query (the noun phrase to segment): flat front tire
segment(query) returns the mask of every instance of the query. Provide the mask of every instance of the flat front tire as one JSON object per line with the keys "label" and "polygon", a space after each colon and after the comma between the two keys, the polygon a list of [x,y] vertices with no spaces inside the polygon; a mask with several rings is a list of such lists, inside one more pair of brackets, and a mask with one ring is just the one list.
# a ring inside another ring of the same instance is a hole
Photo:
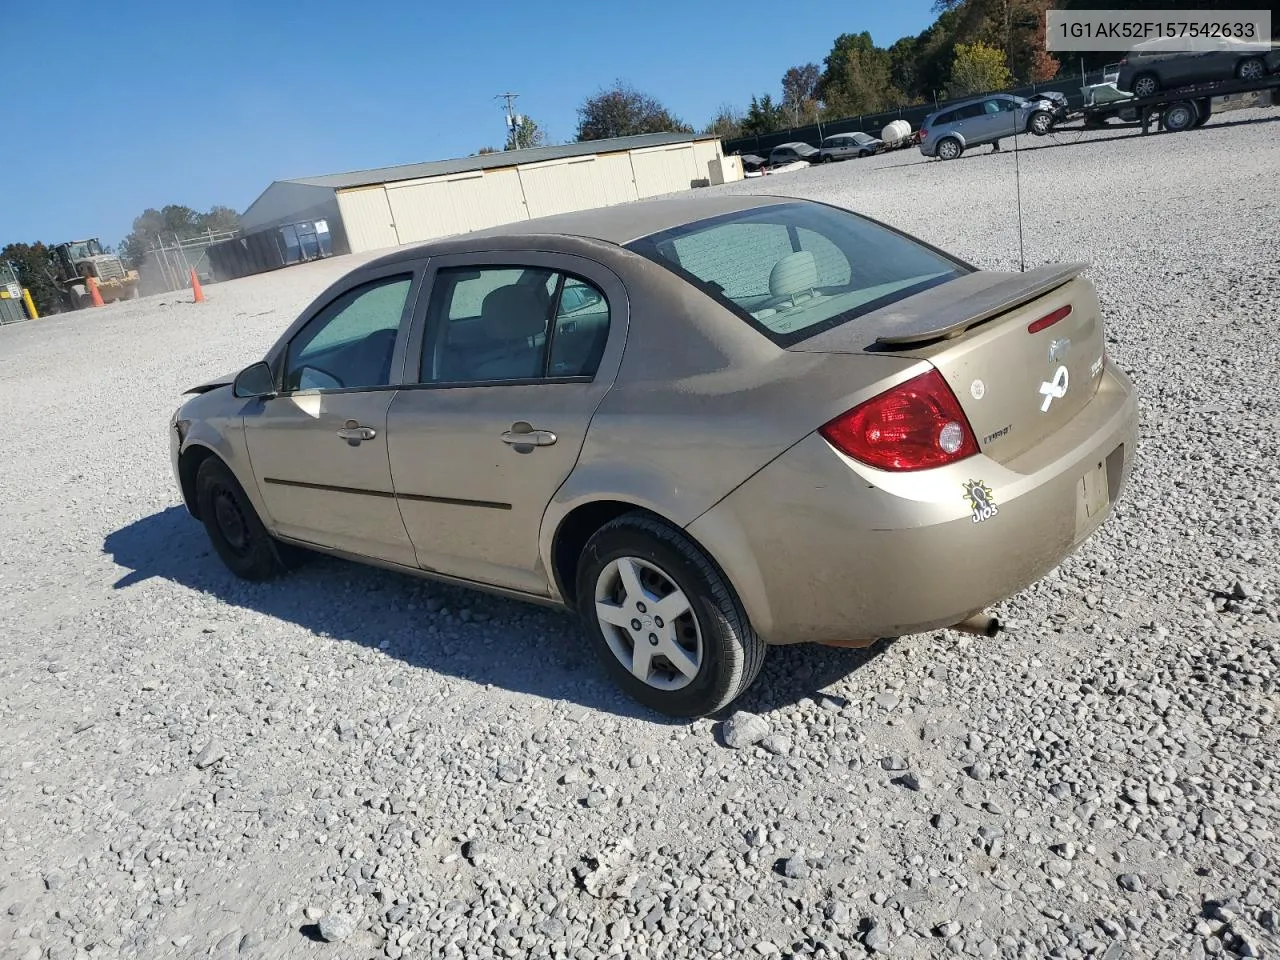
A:
{"label": "flat front tire", "polygon": [[714,714],[739,697],[755,681],[763,663],[766,645],[755,633],[732,587],[708,556],[680,530],[643,513],[628,513],[601,527],[585,545],[577,567],[576,596],[587,633],[607,672],[630,697],[653,710],[673,717],[690,718]]}
{"label": "flat front tire", "polygon": [[218,556],[232,572],[243,579],[257,581],[269,579],[283,571],[283,566],[275,544],[232,471],[217,456],[208,456],[200,466],[196,478],[196,493],[199,515]]}

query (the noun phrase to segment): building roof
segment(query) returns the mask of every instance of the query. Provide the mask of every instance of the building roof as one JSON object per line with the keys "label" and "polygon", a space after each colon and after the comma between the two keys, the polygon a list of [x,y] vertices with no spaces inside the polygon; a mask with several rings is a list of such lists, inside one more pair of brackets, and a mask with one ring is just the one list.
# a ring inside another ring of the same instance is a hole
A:
{"label": "building roof", "polygon": [[508,223],[467,233],[406,245],[371,262],[371,266],[451,252],[454,248],[495,247],[505,238],[552,236],[584,238],[620,245],[682,225],[726,214],[782,203],[808,202],[785,196],[696,193],[635,201]]}
{"label": "building roof", "polygon": [[463,158],[424,162],[336,174],[291,179],[284,182],[335,189],[341,189],[487,169],[498,168],[601,153],[617,152],[718,138],[685,133],[658,133],[498,152]]}

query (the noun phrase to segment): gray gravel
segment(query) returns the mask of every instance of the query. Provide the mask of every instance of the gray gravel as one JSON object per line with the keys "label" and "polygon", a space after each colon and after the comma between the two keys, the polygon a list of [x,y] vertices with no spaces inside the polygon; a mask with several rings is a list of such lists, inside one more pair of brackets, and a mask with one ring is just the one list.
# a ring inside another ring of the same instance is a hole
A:
{"label": "gray gravel", "polygon": [[[663,723],[615,694],[567,616],[327,560],[270,586],[244,585],[222,570],[197,525],[176,506],[164,430],[181,388],[254,359],[300,307],[356,257],[208,287],[204,305],[166,296],[0,329],[0,479],[0,957],[841,957],[1280,957],[1277,737],[1280,591],[1280,391],[1278,111],[1243,111],[1194,133],[1145,137],[1061,135],[1062,147],[1021,152],[1027,263],[1087,258],[1110,322],[1109,353],[1142,387],[1142,441],[1133,484],[1112,520],[1073,560],[996,611],[1011,629],[996,640],[939,632],[865,650],[776,650],[740,707],[763,721],[740,749],[727,749],[717,722]],[[730,186],[803,195],[851,205],[991,268],[1017,263],[1012,154],[977,153],[945,166],[906,152]]]}

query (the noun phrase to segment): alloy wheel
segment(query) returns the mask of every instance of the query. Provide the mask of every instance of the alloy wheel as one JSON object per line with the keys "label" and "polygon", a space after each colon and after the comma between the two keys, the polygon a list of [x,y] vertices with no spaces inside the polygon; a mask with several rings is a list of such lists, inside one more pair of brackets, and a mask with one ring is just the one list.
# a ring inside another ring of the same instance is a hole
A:
{"label": "alloy wheel", "polygon": [[650,561],[624,555],[601,569],[595,588],[595,612],[602,633],[611,652],[632,675],[649,686],[662,691],[675,691],[687,686],[698,674],[703,662],[704,647],[701,629],[689,598],[671,576]]}
{"label": "alloy wheel", "polygon": [[1132,93],[1138,98],[1143,98],[1153,96],[1160,91],[1158,84],[1154,78],[1146,75],[1138,78],[1134,84]]}
{"label": "alloy wheel", "polygon": [[1252,81],[1261,79],[1265,73],[1265,68],[1263,62],[1257,59],[1251,59],[1243,62],[1237,70],[1239,79],[1247,81]]}

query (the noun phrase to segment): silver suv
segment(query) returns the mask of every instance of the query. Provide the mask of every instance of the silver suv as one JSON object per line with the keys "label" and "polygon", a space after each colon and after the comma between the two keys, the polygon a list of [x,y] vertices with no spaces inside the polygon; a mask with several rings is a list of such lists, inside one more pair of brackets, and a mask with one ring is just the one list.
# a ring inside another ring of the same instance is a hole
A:
{"label": "silver suv", "polygon": [[952,105],[927,117],[921,129],[920,152],[927,157],[937,156],[944,160],[955,160],[968,148],[991,143],[995,151],[1000,149],[999,141],[1016,133],[1030,132],[1042,135],[1052,128],[1054,116],[1052,106],[1042,101],[1030,101],[1014,95],[997,94]]}

